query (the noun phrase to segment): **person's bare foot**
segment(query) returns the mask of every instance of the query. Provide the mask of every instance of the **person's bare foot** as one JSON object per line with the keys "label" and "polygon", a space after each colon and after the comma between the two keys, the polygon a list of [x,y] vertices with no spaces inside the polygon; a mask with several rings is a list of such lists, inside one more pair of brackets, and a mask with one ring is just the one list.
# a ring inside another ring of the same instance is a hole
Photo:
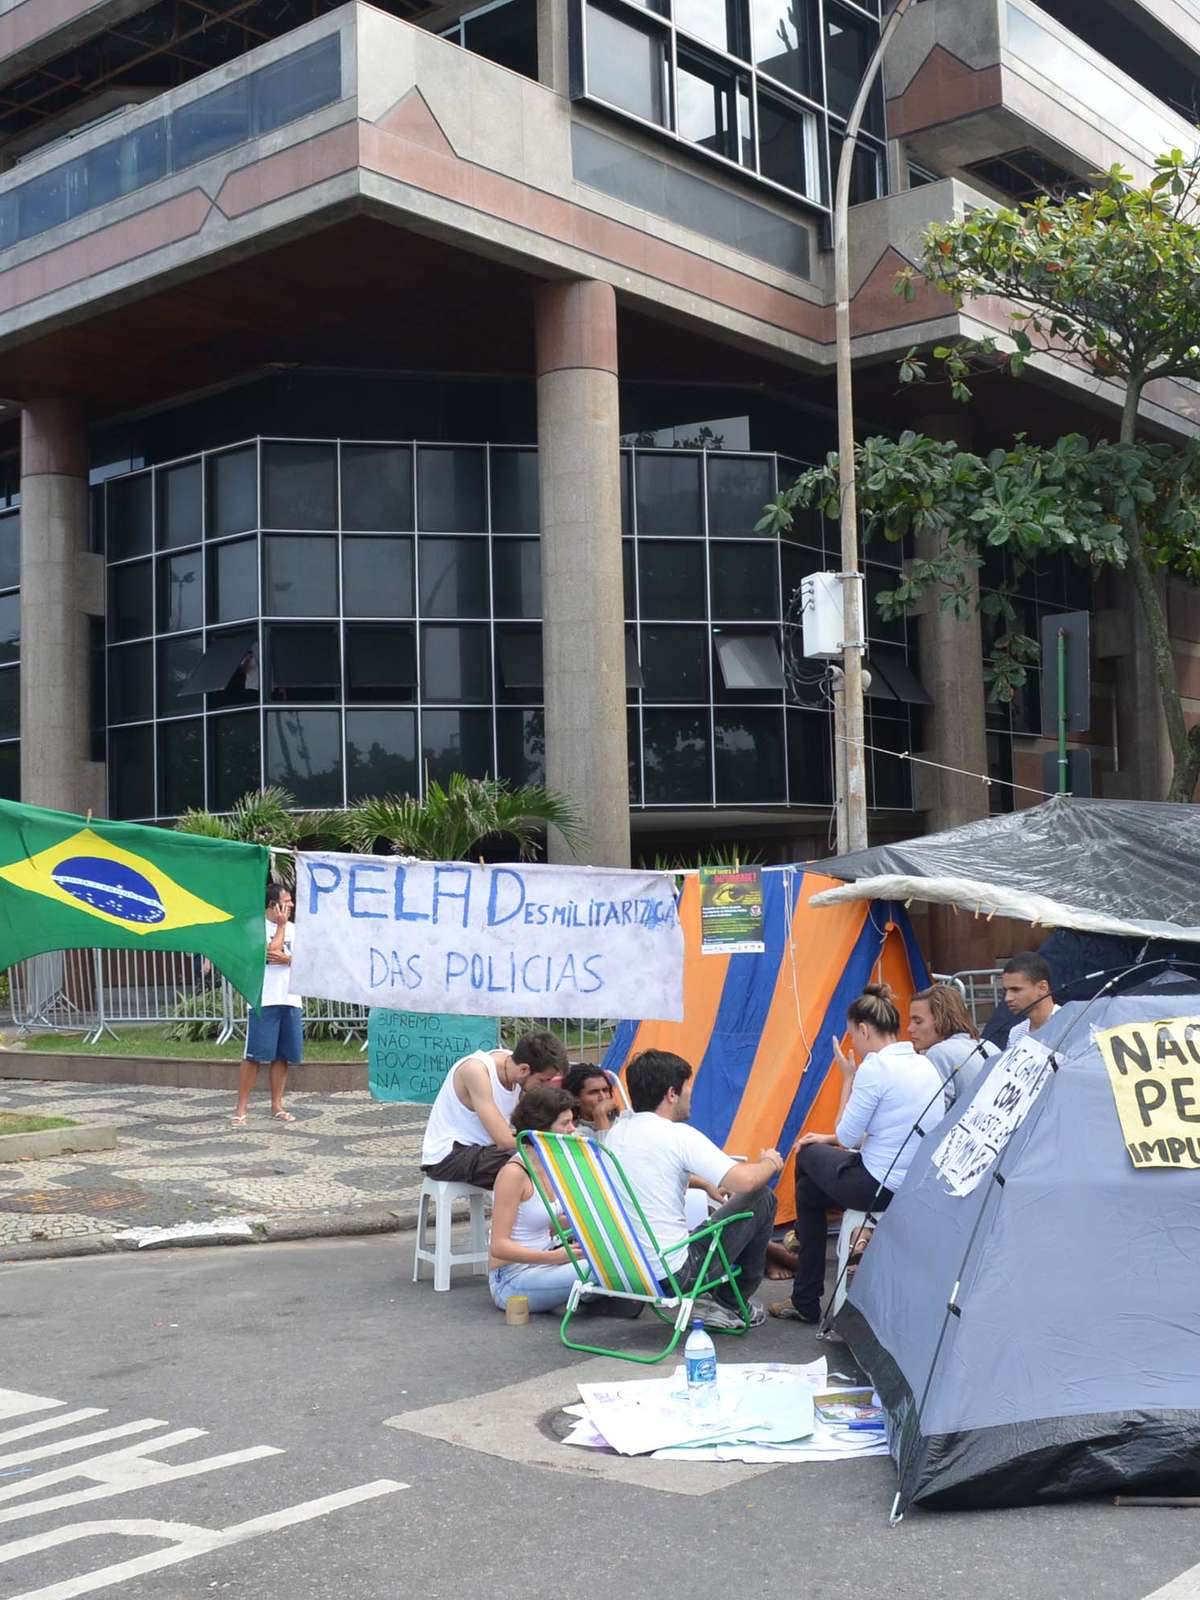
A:
{"label": "person's bare foot", "polygon": [[797,1256],[779,1243],[773,1242],[767,1246],[765,1275],[768,1280],[779,1281],[792,1278],[796,1270]]}

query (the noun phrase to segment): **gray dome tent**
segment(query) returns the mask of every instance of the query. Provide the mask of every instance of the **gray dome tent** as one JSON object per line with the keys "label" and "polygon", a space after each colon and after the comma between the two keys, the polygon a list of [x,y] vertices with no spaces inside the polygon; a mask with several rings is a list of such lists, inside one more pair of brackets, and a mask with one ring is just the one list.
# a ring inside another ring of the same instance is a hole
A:
{"label": "gray dome tent", "polygon": [[[1200,1136],[1200,979],[1162,970],[1125,992],[1064,1005],[1036,1036],[1051,1052],[1038,1081],[1028,1080],[1024,1119],[998,1131],[980,1097],[1005,1102],[993,1079],[1011,1058],[1005,1055],[922,1146],[907,1179],[881,1220],[836,1325],[883,1398],[900,1481],[893,1516],[915,1503],[940,1508],[999,1507],[1109,1492],[1200,1493],[1200,1138],[1159,1145],[1129,1141],[1096,1032],[1127,1024],[1197,1018],[1194,1032],[1180,1025],[1164,1059],[1125,1057],[1130,1085],[1171,1079],[1164,1115],[1180,1113]],[[974,1128],[995,1131],[991,1153],[970,1167],[960,1159],[975,1107]],[[1148,1141],[1161,1097],[1144,1089]],[[1150,1164],[1160,1157],[1177,1162],[1169,1169]],[[1144,1027],[1149,1040],[1173,1037]]]}

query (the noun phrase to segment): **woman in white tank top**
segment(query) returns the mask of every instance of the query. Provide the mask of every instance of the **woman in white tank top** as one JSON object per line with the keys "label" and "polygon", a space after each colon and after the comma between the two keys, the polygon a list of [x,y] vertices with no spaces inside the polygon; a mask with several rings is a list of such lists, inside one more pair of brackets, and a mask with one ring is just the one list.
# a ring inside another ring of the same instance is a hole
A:
{"label": "woman in white tank top", "polygon": [[[554,1246],[548,1213],[519,1159],[515,1155],[502,1169],[495,1182],[489,1265],[489,1286],[494,1303],[502,1310],[513,1295],[527,1295],[530,1312],[553,1311],[563,1308],[578,1276],[564,1248]],[[531,1130],[573,1134],[575,1101],[564,1090],[548,1085],[536,1085],[525,1091],[512,1117],[513,1131]]]}

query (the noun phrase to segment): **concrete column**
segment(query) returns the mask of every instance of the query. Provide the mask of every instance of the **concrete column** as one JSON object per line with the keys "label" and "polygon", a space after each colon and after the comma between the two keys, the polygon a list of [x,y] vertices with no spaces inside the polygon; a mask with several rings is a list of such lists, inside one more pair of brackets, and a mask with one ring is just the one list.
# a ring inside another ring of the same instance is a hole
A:
{"label": "concrete column", "polygon": [[[593,281],[547,283],[536,290],[536,341],[547,784],[573,797],[583,818],[585,835],[579,858],[595,865],[628,866],[630,857],[619,458],[616,307],[612,287]],[[573,860],[560,837],[549,841],[552,860]]]}
{"label": "concrete column", "polygon": [[[975,606],[965,620],[941,608],[936,595],[929,599],[918,621],[921,677],[934,703],[924,713],[926,759],[972,773],[987,773],[987,755],[981,623]],[[987,816],[989,807],[987,787],[977,779],[929,768],[914,771],[929,833],[948,829]],[[969,447],[970,420],[953,414],[920,418],[913,427],[936,439],[953,439],[963,448]],[[932,541],[918,543],[917,558],[930,560],[937,552]],[[978,581],[971,577],[972,601],[978,600]]]}
{"label": "concrete column", "polygon": [[538,48],[538,78],[543,85],[566,97],[569,93],[569,29],[568,6],[561,0],[537,0],[536,17]]}
{"label": "concrete column", "polygon": [[97,584],[98,559],[88,554],[87,448],[83,412],[69,400],[44,400],[27,404],[21,416],[21,800],[64,811],[105,810],[102,765],[88,761],[89,715],[88,611],[102,604]]}

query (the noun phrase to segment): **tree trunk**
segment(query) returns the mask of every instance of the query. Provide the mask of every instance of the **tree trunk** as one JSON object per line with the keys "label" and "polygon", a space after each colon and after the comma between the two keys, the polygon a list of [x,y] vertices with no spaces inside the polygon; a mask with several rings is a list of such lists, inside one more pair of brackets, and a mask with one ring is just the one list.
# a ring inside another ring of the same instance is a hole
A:
{"label": "tree trunk", "polygon": [[[1136,508],[1123,526],[1130,553],[1130,575],[1147,627],[1173,761],[1172,776],[1165,799],[1172,801],[1191,802],[1200,778],[1200,744],[1189,736],[1181,700],[1167,616],[1154,575],[1148,566],[1142,541],[1139,517]],[[1131,444],[1136,443],[1137,417],[1142,385],[1131,381],[1127,387],[1122,413],[1120,442]]]}

